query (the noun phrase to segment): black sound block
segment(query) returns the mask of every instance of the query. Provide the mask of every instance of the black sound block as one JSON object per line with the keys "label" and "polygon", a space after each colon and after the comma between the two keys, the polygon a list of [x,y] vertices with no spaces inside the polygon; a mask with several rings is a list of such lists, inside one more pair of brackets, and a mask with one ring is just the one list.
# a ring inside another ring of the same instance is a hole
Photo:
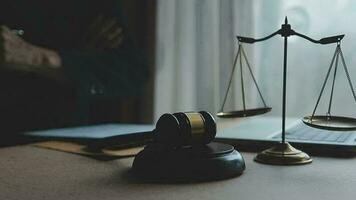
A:
{"label": "black sound block", "polygon": [[174,181],[197,181],[216,180],[229,178],[241,175],[245,168],[245,163],[241,154],[235,150],[233,146],[226,144],[213,142],[206,145],[184,147],[173,149],[157,144],[150,144],[135,157],[132,168],[133,171],[137,176],[153,180]]}

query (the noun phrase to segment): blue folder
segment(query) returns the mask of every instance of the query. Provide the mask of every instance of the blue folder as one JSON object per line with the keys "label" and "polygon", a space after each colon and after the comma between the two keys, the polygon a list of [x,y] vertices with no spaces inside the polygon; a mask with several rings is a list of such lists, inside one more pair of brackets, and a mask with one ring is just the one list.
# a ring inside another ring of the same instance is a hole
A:
{"label": "blue folder", "polygon": [[53,140],[65,140],[77,142],[81,142],[93,144],[100,146],[114,145],[116,144],[121,145],[130,144],[132,147],[132,144],[143,144],[152,139],[152,131],[155,127],[153,125],[143,124],[102,124],[100,125],[92,125],[88,126],[76,127],[53,129],[36,131],[32,131],[24,133],[25,136],[46,140],[50,139]]}

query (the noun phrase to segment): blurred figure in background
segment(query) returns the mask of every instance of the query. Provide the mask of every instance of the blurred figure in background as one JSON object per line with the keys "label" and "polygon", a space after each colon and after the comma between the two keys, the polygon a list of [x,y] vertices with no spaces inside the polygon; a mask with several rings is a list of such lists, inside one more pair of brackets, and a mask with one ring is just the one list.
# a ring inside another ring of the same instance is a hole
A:
{"label": "blurred figure in background", "polygon": [[[1,133],[8,134],[30,130],[43,129],[86,124],[115,121],[109,117],[95,117],[91,110],[118,99],[141,94],[147,75],[147,66],[142,55],[134,45],[130,36],[126,31],[125,19],[120,14],[120,1],[108,1],[80,0],[73,1],[19,0],[3,0],[0,4],[0,117]],[[20,31],[15,30],[23,30],[24,35],[19,35]],[[100,110],[101,114],[108,112]]]}

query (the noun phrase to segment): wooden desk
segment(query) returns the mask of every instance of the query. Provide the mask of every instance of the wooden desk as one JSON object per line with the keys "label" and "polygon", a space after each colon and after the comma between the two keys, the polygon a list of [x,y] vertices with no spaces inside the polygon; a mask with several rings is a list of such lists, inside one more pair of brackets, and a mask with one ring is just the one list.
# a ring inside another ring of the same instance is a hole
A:
{"label": "wooden desk", "polygon": [[169,184],[145,183],[129,178],[127,171],[131,168],[132,158],[104,162],[91,159],[86,157],[28,146],[18,146],[0,149],[0,200],[25,199],[47,199],[67,199],[106,200],[113,199],[138,200],[142,199],[149,200],[185,199],[212,200],[240,200],[249,199],[253,200],[266,199],[276,200],[281,199],[295,200],[314,199],[332,200],[337,199],[356,199],[356,159],[342,159],[315,157],[313,164],[301,166],[274,166],[258,164],[252,161],[254,153],[242,153],[246,161],[247,169],[242,176],[227,180],[202,183],[178,184]]}

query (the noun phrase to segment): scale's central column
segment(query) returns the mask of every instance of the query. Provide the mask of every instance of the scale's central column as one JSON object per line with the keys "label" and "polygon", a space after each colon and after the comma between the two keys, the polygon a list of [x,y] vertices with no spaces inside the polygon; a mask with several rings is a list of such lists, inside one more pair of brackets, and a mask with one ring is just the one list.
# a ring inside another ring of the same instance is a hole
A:
{"label": "scale's central column", "polygon": [[286,107],[286,101],[287,69],[287,49],[288,37],[296,33],[291,29],[291,25],[288,22],[287,18],[285,18],[285,22],[277,33],[284,37],[284,51],[283,74],[283,84],[282,107],[282,142],[271,148],[264,151],[260,153],[255,157],[255,161],[262,163],[268,164],[287,165],[306,164],[312,162],[312,159],[305,153],[293,147],[285,141],[285,135]]}
{"label": "scale's central column", "polygon": [[287,75],[287,50],[288,38],[292,33],[290,24],[288,24],[288,21],[286,17],[285,22],[286,23],[282,25],[281,32],[282,37],[284,37],[284,53],[283,72],[283,88],[282,107],[282,143],[285,143],[285,129],[286,111],[286,93]]}

